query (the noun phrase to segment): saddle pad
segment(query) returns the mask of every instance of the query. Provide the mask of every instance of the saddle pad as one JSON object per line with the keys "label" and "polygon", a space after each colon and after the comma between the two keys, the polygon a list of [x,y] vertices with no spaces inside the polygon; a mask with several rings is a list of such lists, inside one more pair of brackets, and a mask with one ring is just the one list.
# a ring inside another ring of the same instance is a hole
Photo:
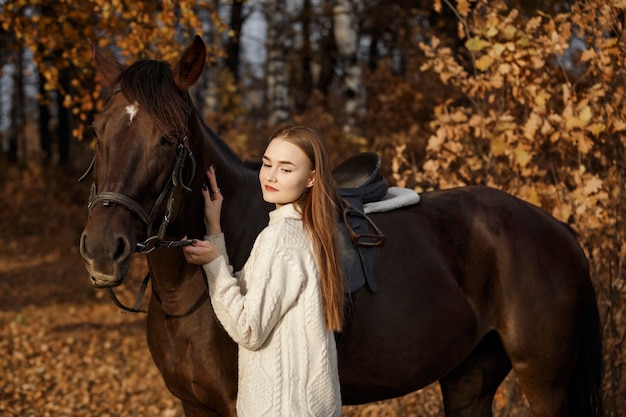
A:
{"label": "saddle pad", "polygon": [[420,197],[418,193],[411,189],[396,187],[389,187],[386,195],[382,200],[364,204],[363,208],[364,214],[389,211],[410,205],[416,204],[420,201]]}

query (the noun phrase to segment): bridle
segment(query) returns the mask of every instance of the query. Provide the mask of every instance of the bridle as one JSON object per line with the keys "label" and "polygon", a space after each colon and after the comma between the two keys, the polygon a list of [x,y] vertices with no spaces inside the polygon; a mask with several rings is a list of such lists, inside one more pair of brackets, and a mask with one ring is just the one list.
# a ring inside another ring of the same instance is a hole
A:
{"label": "bridle", "polygon": [[[173,165],[171,173],[167,181],[150,211],[146,211],[136,200],[122,193],[106,191],[98,192],[95,181],[92,184],[87,208],[90,216],[93,209],[99,204],[106,206],[117,204],[127,209],[138,217],[146,226],[147,232],[145,241],[136,243],[135,252],[147,254],[158,248],[170,248],[188,245],[190,241],[180,240],[172,241],[164,240],[165,234],[173,215],[177,187],[181,188],[183,193],[191,191],[190,186],[194,178],[196,169],[196,162],[189,144],[188,135],[181,135],[176,148],[176,159]],[[119,308],[131,313],[146,313],[140,307],[150,276],[148,272],[141,285],[134,307],[127,307],[118,300],[112,288],[108,287],[107,289],[113,301]],[[164,214],[157,232],[152,234],[155,214],[160,211],[167,200]],[[87,170],[78,180],[79,183],[94,171],[96,157],[95,154]],[[185,172],[187,167],[191,167],[186,179]],[[112,94],[119,92],[118,86]]]}
{"label": "bridle", "polygon": [[[147,227],[146,239],[136,244],[135,252],[147,254],[158,248],[168,248],[179,246],[178,241],[170,241],[164,240],[166,230],[171,220],[174,207],[176,187],[180,186],[184,192],[191,191],[190,185],[195,174],[196,163],[189,145],[188,137],[186,135],[179,140],[176,152],[176,159],[169,178],[150,211],[146,211],[136,200],[122,193],[105,191],[98,192],[95,181],[92,185],[88,204],[89,216],[96,205],[101,204],[105,206],[117,204],[126,208],[138,217]],[[166,208],[157,233],[151,235],[154,222],[153,218],[157,212],[161,210],[163,203],[167,200]],[[95,156],[86,172],[78,179],[79,183],[93,171],[95,164]],[[189,178],[185,181],[183,177],[187,165],[191,166]]]}

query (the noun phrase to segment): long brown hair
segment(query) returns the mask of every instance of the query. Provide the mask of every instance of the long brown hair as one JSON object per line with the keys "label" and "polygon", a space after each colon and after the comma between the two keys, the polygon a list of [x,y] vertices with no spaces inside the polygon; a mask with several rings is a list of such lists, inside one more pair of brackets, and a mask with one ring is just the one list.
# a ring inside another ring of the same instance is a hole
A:
{"label": "long brown hair", "polygon": [[313,129],[303,126],[286,126],[275,132],[270,141],[279,138],[287,141],[299,147],[309,158],[315,171],[315,181],[313,186],[307,189],[297,201],[305,225],[312,235],[321,275],[321,287],[326,319],[326,325],[329,330],[340,331],[342,326],[344,293],[344,285],[342,273],[341,262],[338,251],[337,228],[339,197],[333,177],[327,152],[323,142]]}

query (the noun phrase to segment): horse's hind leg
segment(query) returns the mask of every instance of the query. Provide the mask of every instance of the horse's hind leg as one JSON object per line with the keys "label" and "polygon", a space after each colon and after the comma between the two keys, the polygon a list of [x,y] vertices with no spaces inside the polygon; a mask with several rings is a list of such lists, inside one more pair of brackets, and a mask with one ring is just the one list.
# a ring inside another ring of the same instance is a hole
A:
{"label": "horse's hind leg", "polygon": [[[509,326],[510,331],[502,336],[503,345],[511,358],[514,371],[529,405],[532,417],[571,417],[577,415],[592,416],[586,412],[570,407],[570,386],[579,353],[583,319],[580,307],[574,302],[569,301],[574,298],[563,290],[551,300],[535,301],[537,306],[524,316],[520,315],[514,325]],[[572,393],[576,396],[585,396],[589,393]],[[585,403],[586,399],[582,397],[581,404]]]}
{"label": "horse's hind leg", "polygon": [[511,369],[511,363],[504,350],[496,332],[487,334],[467,359],[457,368],[440,380],[440,384],[443,397],[444,409],[446,417],[491,417],[493,400],[496,390]]}
{"label": "horse's hind leg", "polygon": [[555,357],[554,359],[544,360],[540,362],[522,363],[517,362],[514,366],[517,377],[525,396],[528,401],[531,413],[533,417],[571,417],[568,402],[569,373],[565,370],[567,366],[561,364],[560,359]]}

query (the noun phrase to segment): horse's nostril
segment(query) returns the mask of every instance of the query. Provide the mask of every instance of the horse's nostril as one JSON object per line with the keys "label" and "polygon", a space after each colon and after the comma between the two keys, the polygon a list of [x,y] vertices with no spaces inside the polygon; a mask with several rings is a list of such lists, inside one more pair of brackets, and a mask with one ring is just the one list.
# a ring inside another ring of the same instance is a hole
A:
{"label": "horse's nostril", "polygon": [[126,239],[122,237],[121,237],[117,239],[117,245],[114,257],[115,260],[118,261],[122,259],[128,255],[128,243]]}
{"label": "horse's nostril", "polygon": [[85,257],[87,255],[86,238],[87,236],[85,232],[83,232],[80,237],[79,246],[80,253]]}

